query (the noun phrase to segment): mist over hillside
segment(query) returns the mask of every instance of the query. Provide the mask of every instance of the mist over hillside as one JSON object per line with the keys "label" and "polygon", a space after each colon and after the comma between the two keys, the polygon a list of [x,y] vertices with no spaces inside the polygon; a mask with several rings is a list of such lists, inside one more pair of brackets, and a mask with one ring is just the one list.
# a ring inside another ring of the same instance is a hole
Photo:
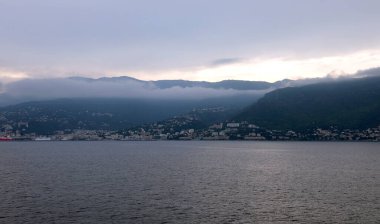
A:
{"label": "mist over hillside", "polygon": [[126,76],[116,77],[89,78],[77,76],[78,77],[41,79],[25,79],[5,84],[0,84],[0,106],[12,105],[24,102],[49,100],[66,98],[116,98],[139,99],[170,99],[197,100],[209,98],[216,98],[243,95],[252,95],[253,98],[258,98],[269,92],[279,88],[304,85],[322,82],[327,82],[371,75],[372,76],[378,74],[379,67],[370,70],[360,71],[356,74],[349,76],[334,77],[330,75],[321,78],[317,78],[294,80],[285,79],[273,83],[261,81],[225,80],[218,82],[195,81],[183,80],[168,80],[146,81]]}
{"label": "mist over hillside", "polygon": [[[170,118],[177,115],[185,114],[195,109],[220,107],[228,114],[233,114],[260,98],[265,93],[275,88],[271,83],[240,81],[229,81],[217,83],[195,82],[182,80],[144,81],[128,77],[118,77],[93,79],[81,77],[72,77],[63,79],[32,79],[15,82],[6,86],[6,91],[0,97],[4,106],[0,110],[1,119],[0,126],[9,125],[18,130],[19,122],[28,124],[27,132],[50,134],[58,130],[76,129],[103,130],[116,130]],[[242,82],[242,88],[238,84]]]}
{"label": "mist over hillside", "polygon": [[67,98],[115,98],[138,99],[155,99],[159,100],[164,99],[201,100],[201,99],[227,97],[241,95],[251,95],[254,99],[274,89],[281,87],[281,83],[256,82],[250,81],[227,80],[220,82],[204,82],[177,80],[143,81],[128,77],[119,77],[94,79],[79,77],[70,77],[72,78],[50,79],[28,79],[22,80],[5,85],[0,96],[0,106],[4,106],[31,101],[37,101]]}
{"label": "mist over hillside", "polygon": [[331,125],[339,125],[343,127],[367,127],[369,122],[376,121],[378,96],[377,79],[380,69],[372,69],[367,71],[361,71],[354,75],[335,78],[331,76],[301,80],[284,80],[273,83],[248,81],[228,80],[217,82],[174,80],[144,81],[129,77],[107,77],[96,79],[81,77],[75,77],[59,79],[27,79],[8,84],[3,86],[4,91],[0,96],[0,102],[4,105],[0,109],[0,127],[19,129],[20,124],[28,123],[28,132],[45,133],[52,133],[57,130],[75,129],[110,130],[116,130],[166,119],[179,115],[188,113],[193,110],[205,108],[221,108],[223,121],[227,119],[247,120],[264,127],[298,129],[313,127],[317,124],[324,127]]}

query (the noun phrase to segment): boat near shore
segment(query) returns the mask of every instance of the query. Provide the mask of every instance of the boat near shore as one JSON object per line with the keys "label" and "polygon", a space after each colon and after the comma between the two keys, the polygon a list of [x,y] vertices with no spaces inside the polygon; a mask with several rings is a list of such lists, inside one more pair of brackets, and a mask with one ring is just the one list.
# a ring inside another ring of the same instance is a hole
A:
{"label": "boat near shore", "polygon": [[12,141],[13,139],[11,137],[5,136],[0,136],[0,142],[5,141]]}

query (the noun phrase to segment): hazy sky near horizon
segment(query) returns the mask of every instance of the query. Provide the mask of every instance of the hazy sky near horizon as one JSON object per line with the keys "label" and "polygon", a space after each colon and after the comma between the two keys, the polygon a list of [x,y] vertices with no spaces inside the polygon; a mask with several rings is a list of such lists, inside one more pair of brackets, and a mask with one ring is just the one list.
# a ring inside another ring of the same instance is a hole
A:
{"label": "hazy sky near horizon", "polygon": [[320,77],[329,74],[353,73],[359,70],[380,66],[380,1],[376,0],[223,0],[154,0],[0,0],[0,81],[5,82],[25,78],[63,77],[77,75],[92,77],[127,75],[146,80],[169,79],[183,79],[216,81],[226,79],[237,79],[274,81],[286,78]]}

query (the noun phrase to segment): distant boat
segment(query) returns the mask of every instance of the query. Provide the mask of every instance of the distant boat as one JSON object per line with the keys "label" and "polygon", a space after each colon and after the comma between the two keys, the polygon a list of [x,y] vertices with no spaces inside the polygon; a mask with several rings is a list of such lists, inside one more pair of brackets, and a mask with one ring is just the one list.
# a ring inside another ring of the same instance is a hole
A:
{"label": "distant boat", "polygon": [[49,137],[37,137],[36,136],[35,141],[51,141],[51,138]]}
{"label": "distant boat", "polygon": [[1,136],[0,139],[0,141],[12,141],[13,139],[9,137],[5,136]]}

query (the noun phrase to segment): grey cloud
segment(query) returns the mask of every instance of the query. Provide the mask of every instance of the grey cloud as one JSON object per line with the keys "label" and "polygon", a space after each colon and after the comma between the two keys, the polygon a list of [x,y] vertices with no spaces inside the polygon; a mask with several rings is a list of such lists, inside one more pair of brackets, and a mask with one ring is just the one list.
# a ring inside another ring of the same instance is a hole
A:
{"label": "grey cloud", "polygon": [[241,62],[245,59],[241,58],[220,58],[222,59],[218,59],[212,62],[211,65],[216,66],[225,65],[237,63]]}
{"label": "grey cloud", "polygon": [[380,67],[376,67],[376,68],[361,70],[353,74],[341,73],[340,72],[336,74],[333,72],[323,77],[315,78],[311,78],[295,80],[288,80],[290,81],[284,83],[285,85],[283,86],[300,86],[318,83],[325,82],[332,82],[337,81],[348,80],[354,78],[363,78],[367,77],[380,76]]}
{"label": "grey cloud", "polygon": [[380,67],[376,67],[374,68],[368,69],[360,71],[355,74],[356,77],[365,77],[376,76],[380,76]]}

